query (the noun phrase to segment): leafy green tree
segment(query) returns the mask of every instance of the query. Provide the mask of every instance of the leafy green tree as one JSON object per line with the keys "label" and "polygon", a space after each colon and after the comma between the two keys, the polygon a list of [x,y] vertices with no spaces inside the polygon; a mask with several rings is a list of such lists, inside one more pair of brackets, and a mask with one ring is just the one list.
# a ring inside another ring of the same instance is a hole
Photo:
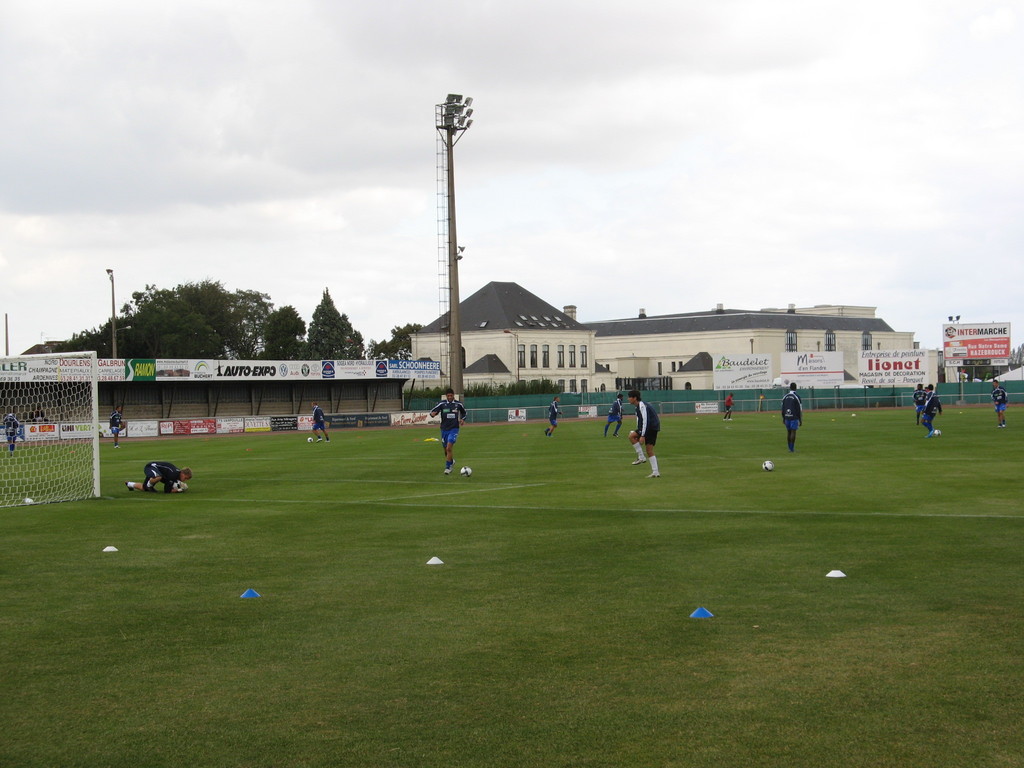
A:
{"label": "leafy green tree", "polygon": [[123,345],[119,338],[119,353],[124,357],[156,357],[215,358],[224,356],[225,348],[223,338],[213,323],[227,323],[223,315],[213,311],[210,319],[203,312],[210,311],[209,298],[202,289],[196,290],[159,289],[147,284],[145,291],[132,293],[132,305],[126,306],[124,324],[132,326]]}
{"label": "leafy green tree", "polygon": [[364,355],[363,337],[352,325],[347,316],[339,312],[326,288],[320,303],[314,311],[307,339],[309,356],[313,359],[362,359]]}
{"label": "leafy green tree", "polygon": [[375,342],[371,340],[368,345],[368,358],[378,360],[392,359],[399,360],[406,360],[411,359],[412,353],[411,335],[421,330],[424,325],[416,323],[410,323],[403,326],[396,326],[391,331],[391,339],[387,341]]}
{"label": "leafy green tree", "polygon": [[261,357],[270,360],[299,360],[308,358],[306,338],[307,325],[293,306],[287,305],[269,313],[264,326],[264,335],[265,347]]}

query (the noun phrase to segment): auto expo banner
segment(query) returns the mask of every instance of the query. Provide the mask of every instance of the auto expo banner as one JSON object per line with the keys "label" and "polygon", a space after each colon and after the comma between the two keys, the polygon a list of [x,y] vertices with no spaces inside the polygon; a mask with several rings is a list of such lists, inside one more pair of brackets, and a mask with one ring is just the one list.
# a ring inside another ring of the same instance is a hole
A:
{"label": "auto expo banner", "polygon": [[884,350],[872,351],[862,350],[859,364],[859,373],[860,383],[866,385],[913,385],[926,383],[927,368],[926,364],[927,352],[920,350]]}
{"label": "auto expo banner", "polygon": [[[98,359],[100,381],[302,381],[376,379],[414,379],[437,380],[441,378],[440,362],[425,360],[331,360],[297,361],[177,359]],[[29,361],[15,365],[9,361],[0,374],[12,374],[3,380],[36,380],[40,373],[56,377],[62,373],[65,380],[83,365],[88,366],[88,361],[55,359],[50,361]]]}

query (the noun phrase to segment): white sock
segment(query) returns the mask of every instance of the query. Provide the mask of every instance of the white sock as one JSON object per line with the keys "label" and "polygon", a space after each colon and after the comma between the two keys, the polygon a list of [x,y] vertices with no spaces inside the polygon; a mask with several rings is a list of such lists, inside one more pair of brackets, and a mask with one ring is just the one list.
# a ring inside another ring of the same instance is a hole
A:
{"label": "white sock", "polygon": [[643,449],[640,443],[636,443],[633,447],[639,459],[644,459]]}
{"label": "white sock", "polygon": [[653,474],[659,474],[658,463],[656,456],[650,456],[648,460],[650,464]]}

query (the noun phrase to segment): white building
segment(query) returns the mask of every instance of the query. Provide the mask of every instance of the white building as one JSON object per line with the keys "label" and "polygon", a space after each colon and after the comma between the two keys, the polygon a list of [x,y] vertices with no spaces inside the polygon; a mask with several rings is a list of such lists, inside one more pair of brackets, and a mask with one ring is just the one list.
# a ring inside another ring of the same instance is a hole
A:
{"label": "white building", "polygon": [[[491,282],[460,303],[465,385],[549,379],[559,383],[564,391],[580,392],[629,389],[713,389],[713,359],[722,354],[771,353],[778,374],[783,352],[843,352],[847,382],[857,383],[861,350],[909,350],[917,348],[913,332],[894,331],[883,319],[876,317],[874,306],[822,305],[806,308],[740,310],[718,307],[710,311],[648,316],[642,308],[636,317],[579,323],[574,305],[559,310],[516,284]],[[442,316],[413,336],[412,357],[439,359],[447,329]],[[929,379],[937,380],[937,355],[928,355]]]}

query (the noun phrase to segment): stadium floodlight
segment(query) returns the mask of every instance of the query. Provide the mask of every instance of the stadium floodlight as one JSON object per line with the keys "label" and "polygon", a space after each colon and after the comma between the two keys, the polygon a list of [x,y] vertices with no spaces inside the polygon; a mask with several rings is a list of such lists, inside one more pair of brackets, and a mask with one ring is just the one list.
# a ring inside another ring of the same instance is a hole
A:
{"label": "stadium floodlight", "polygon": [[99,472],[98,369],[96,352],[77,352],[0,358],[4,375],[0,406],[4,415],[11,413],[19,425],[13,441],[3,446],[5,454],[0,462],[0,508],[33,503],[58,502],[90,498],[100,495]]}
{"label": "stadium floodlight", "polygon": [[112,356],[113,360],[118,358],[116,332],[117,334],[116,323],[116,311],[114,269],[106,269],[111,285],[111,334]]}
{"label": "stadium floodlight", "polygon": [[459,300],[458,264],[463,248],[458,247],[456,224],[454,167],[454,146],[462,135],[472,124],[472,97],[464,97],[460,94],[448,94],[444,103],[436,106],[436,128],[444,140],[446,157],[447,185],[446,205],[447,211],[448,261],[449,337],[448,362],[451,386],[457,396],[463,395],[463,373],[462,344],[459,311]]}

